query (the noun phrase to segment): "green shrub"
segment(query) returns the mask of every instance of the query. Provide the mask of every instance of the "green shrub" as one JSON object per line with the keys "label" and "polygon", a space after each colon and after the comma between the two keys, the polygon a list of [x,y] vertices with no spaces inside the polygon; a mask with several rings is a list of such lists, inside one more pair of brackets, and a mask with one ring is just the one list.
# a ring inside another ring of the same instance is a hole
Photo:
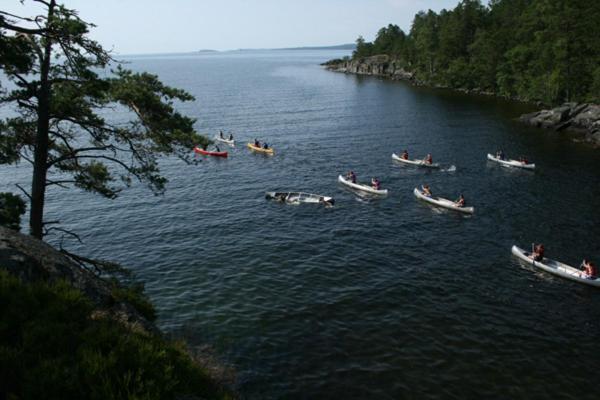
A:
{"label": "green shrub", "polygon": [[35,399],[173,399],[179,396],[194,396],[221,399],[231,397],[210,379],[206,371],[193,362],[181,344],[166,341],[159,337],[131,332],[121,325],[107,319],[93,320],[89,316],[93,308],[92,303],[79,292],[65,283],[49,285],[41,283],[25,284],[0,269],[0,398]]}

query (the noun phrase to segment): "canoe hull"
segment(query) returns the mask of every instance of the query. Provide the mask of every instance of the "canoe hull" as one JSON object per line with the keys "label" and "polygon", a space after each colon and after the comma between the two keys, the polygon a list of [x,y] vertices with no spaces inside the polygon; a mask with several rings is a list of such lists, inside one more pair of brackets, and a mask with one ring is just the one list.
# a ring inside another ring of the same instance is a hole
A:
{"label": "canoe hull", "polygon": [[474,214],[474,207],[459,207],[455,205],[452,201],[445,199],[425,196],[418,188],[415,188],[413,192],[415,196],[419,199],[436,206],[467,214]]}
{"label": "canoe hull", "polygon": [[197,147],[195,147],[194,150],[195,153],[204,155],[208,156],[221,157],[227,158],[228,157],[228,153],[226,152],[219,152],[207,151]]}
{"label": "canoe hull", "polygon": [[220,136],[215,136],[214,139],[215,141],[219,141],[220,142],[225,143],[232,147],[235,147],[235,140],[231,140],[219,137]]}
{"label": "canoe hull", "polygon": [[591,286],[600,287],[600,279],[589,279],[585,277],[582,271],[578,269],[557,261],[545,258],[541,262],[535,261],[528,257],[531,253],[514,245],[511,250],[512,254],[523,261],[538,268],[557,276]]}
{"label": "canoe hull", "polygon": [[488,160],[496,162],[504,166],[509,167],[519,168],[529,170],[534,170],[535,168],[535,164],[526,164],[517,160],[502,160],[488,153],[487,156]]}
{"label": "canoe hull", "polygon": [[396,154],[394,152],[392,155],[392,159],[396,161],[411,165],[428,168],[439,168],[441,164],[435,163],[429,164],[424,162],[423,160],[410,160],[404,159]]}
{"label": "canoe hull", "polygon": [[323,204],[327,203],[332,206],[335,202],[332,197],[309,193],[301,192],[266,192],[265,197],[269,200],[277,200],[291,204],[309,203],[314,204]]}
{"label": "canoe hull", "polygon": [[386,189],[381,190],[377,190],[369,186],[361,184],[352,183],[352,182],[347,180],[341,175],[338,176],[338,181],[343,184],[351,188],[369,193],[384,196],[388,194],[388,190]]}
{"label": "canoe hull", "polygon": [[264,148],[254,146],[254,144],[248,142],[247,147],[253,151],[269,155],[274,155],[274,151],[272,148],[266,149],[262,149]]}

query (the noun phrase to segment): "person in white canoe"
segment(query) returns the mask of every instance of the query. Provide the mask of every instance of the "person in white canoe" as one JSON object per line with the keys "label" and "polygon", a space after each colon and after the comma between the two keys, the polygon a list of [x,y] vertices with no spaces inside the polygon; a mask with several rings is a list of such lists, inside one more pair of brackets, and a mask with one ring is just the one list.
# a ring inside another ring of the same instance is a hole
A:
{"label": "person in white canoe", "polygon": [[233,141],[233,136],[230,132],[229,139],[231,141]]}
{"label": "person in white canoe", "polygon": [[500,160],[505,160],[506,157],[505,156],[504,152],[502,150],[498,150],[496,153],[496,158]]}
{"label": "person in white canoe", "polygon": [[352,183],[356,183],[356,175],[353,171],[349,171],[346,175],[346,179],[351,181]]}
{"label": "person in white canoe", "polygon": [[222,140],[224,138],[223,133],[223,132],[221,129],[219,132],[219,136]]}
{"label": "person in white canoe", "polygon": [[539,244],[535,245],[532,253],[530,257],[531,258],[535,261],[540,262],[543,260],[544,256],[545,249],[543,244]]}
{"label": "person in white canoe", "polygon": [[371,181],[372,188],[376,190],[380,190],[381,183],[380,182],[378,178],[374,177]]}
{"label": "person in white canoe", "polygon": [[422,191],[424,196],[428,197],[432,197],[432,193],[430,188],[429,185],[425,185],[423,186],[422,187]]}
{"label": "person in white canoe", "polygon": [[458,199],[454,201],[455,206],[460,207],[465,207],[466,203],[466,201],[463,195],[464,194],[460,194]]}
{"label": "person in white canoe", "polygon": [[425,164],[429,164],[429,165],[433,164],[432,156],[431,154],[427,154],[427,155],[423,161]]}
{"label": "person in white canoe", "polygon": [[406,149],[402,152],[401,157],[402,159],[407,160],[409,159],[409,154],[407,150]]}
{"label": "person in white canoe", "polygon": [[597,268],[593,262],[586,259],[584,259],[582,263],[582,265],[584,269],[582,273],[583,277],[587,279],[597,279],[598,277],[598,272]]}

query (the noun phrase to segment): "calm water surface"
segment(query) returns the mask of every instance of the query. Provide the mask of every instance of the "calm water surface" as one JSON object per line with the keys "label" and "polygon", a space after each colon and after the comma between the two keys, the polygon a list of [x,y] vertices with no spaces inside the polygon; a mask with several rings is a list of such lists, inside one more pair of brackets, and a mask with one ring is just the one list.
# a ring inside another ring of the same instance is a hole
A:
{"label": "calm water surface", "polygon": [[[180,109],[197,118],[200,132],[232,131],[239,143],[226,160],[208,159],[191,166],[174,159],[163,160],[163,171],[170,181],[165,197],[157,197],[138,185],[113,202],[78,191],[51,191],[46,216],[81,234],[85,243],[74,248],[92,256],[114,259],[133,269],[157,307],[160,327],[174,336],[187,338],[193,346],[209,342],[223,361],[236,369],[239,390],[247,399],[280,398],[496,398],[501,399],[596,398],[600,346],[600,290],[562,280],[520,264],[509,253],[513,243],[528,248],[533,241],[545,242],[548,255],[576,266],[587,255],[600,262],[600,153],[551,133],[526,128],[512,121],[524,107],[486,98],[465,96],[324,71],[318,63],[345,53],[321,51],[265,51],[186,56],[131,57],[130,68],[151,71],[169,84],[184,88],[197,98]],[[411,189],[427,182],[436,194],[454,199],[461,191],[477,210],[472,218],[438,210],[415,200]],[[266,190],[299,190],[334,196],[337,202],[333,209],[275,204],[263,199]],[[377,175],[391,194],[383,199],[363,199],[337,185],[337,175],[353,168],[361,181]],[[538,165],[535,172],[506,169],[486,162],[486,154],[500,148],[513,157],[524,153]],[[445,170],[429,171],[393,164],[390,154],[406,149],[420,158],[430,151]],[[28,184],[28,170],[22,166],[0,170],[3,189],[17,182]],[[256,138],[270,142],[277,154],[271,158],[250,153],[243,144]]]}

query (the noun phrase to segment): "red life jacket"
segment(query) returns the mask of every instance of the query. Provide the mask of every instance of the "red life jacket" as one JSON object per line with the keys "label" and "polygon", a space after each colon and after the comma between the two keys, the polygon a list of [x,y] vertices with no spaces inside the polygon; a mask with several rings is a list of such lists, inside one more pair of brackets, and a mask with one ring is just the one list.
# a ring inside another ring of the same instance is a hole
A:
{"label": "red life jacket", "polygon": [[594,264],[590,262],[587,267],[586,269],[586,273],[591,277],[596,278],[597,276],[597,268]]}

